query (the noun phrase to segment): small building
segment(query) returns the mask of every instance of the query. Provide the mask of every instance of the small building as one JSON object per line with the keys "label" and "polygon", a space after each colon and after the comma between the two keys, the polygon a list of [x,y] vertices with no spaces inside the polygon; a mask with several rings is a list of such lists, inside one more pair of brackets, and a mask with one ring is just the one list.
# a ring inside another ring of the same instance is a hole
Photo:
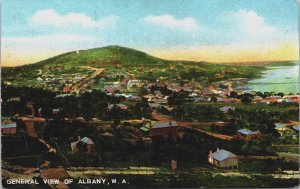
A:
{"label": "small building", "polygon": [[140,86],[142,82],[139,80],[128,80],[127,84],[127,88],[132,89],[130,88],[139,87]]}
{"label": "small building", "polygon": [[86,137],[85,137],[81,139],[79,135],[78,137],[78,141],[71,143],[71,148],[72,152],[78,152],[91,153],[93,152],[95,148],[95,144],[94,143],[90,138]]}
{"label": "small building", "polygon": [[63,89],[63,92],[66,93],[70,93],[71,91],[71,90],[70,86],[66,85],[65,85]]}
{"label": "small building", "polygon": [[7,102],[20,102],[20,97],[12,97],[8,99]]}
{"label": "small building", "polygon": [[274,126],[275,124],[275,129],[278,131],[282,131],[286,130],[285,126],[281,123],[275,123]]}
{"label": "small building", "polygon": [[231,106],[225,106],[221,108],[220,107],[220,111],[224,112],[222,113],[227,113],[231,110],[233,110],[234,112],[235,108]]}
{"label": "small building", "polygon": [[257,139],[261,138],[261,133],[258,131],[252,131],[248,129],[241,129],[237,131],[237,138],[245,140]]}
{"label": "small building", "polygon": [[300,125],[296,125],[298,126],[294,126],[292,127],[294,131],[295,130],[298,134],[300,130]]}
{"label": "small building", "polygon": [[174,137],[172,138],[177,138],[178,136],[177,129],[178,127],[176,121],[169,121],[165,122],[157,122],[151,127],[150,132],[150,137],[157,136],[162,136],[166,138],[170,136]]}
{"label": "small building", "polygon": [[168,102],[168,100],[163,98],[159,98],[161,99],[153,99],[152,102],[159,104],[167,104]]}
{"label": "small building", "polygon": [[109,132],[106,132],[102,134],[102,136],[109,137],[113,137],[114,135],[113,134]]}
{"label": "small building", "polygon": [[213,165],[219,168],[238,168],[238,159],[237,155],[236,155],[229,151],[222,149],[217,148],[217,151],[213,153],[211,149],[208,156],[208,161]]}
{"label": "small building", "polygon": [[118,88],[114,86],[105,86],[104,89],[104,91],[111,93],[116,92],[114,91],[118,90]]}
{"label": "small building", "polygon": [[11,122],[5,121],[1,123],[1,131],[2,135],[12,135],[16,134],[17,128],[16,122]]}

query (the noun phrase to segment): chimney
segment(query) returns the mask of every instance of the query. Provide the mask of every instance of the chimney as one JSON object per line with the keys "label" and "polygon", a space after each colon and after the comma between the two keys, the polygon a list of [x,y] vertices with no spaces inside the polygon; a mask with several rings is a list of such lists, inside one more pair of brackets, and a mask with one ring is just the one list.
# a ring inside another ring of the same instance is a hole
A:
{"label": "chimney", "polygon": [[221,151],[220,150],[218,146],[217,148],[217,152]]}
{"label": "chimney", "polygon": [[82,139],[80,138],[82,137],[78,136],[78,142]]}

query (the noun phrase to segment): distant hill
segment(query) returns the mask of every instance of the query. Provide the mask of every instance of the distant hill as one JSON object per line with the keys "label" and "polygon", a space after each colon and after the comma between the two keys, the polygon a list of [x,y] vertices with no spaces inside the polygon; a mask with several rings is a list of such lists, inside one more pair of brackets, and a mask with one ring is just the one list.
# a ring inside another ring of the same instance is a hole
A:
{"label": "distant hill", "polygon": [[299,62],[297,61],[278,61],[274,62],[271,62],[265,65],[268,66],[294,66],[299,64]]}
{"label": "distant hill", "polygon": [[[2,68],[2,77],[4,81],[18,81],[19,85],[26,85],[28,84],[27,80],[35,81],[37,77],[45,75],[45,73],[58,77],[63,74],[71,74],[83,72],[87,73],[89,72],[81,67],[86,66],[100,68],[104,68],[106,74],[111,75],[117,73],[126,75],[127,74],[133,75],[139,79],[153,80],[165,78],[171,79],[176,78],[201,80],[205,79],[211,81],[218,79],[226,79],[234,77],[238,77],[253,78],[259,76],[260,72],[265,69],[257,67],[231,65],[213,64],[206,62],[180,61],[171,61],[158,58],[137,50],[129,48],[117,46],[107,46],[107,47],[76,51],[66,53],[32,64],[9,68]],[[226,73],[223,76],[222,73]]]}
{"label": "distant hill", "polygon": [[73,66],[77,65],[98,66],[107,64],[111,64],[120,63],[125,65],[130,64],[130,65],[143,63],[148,64],[162,64],[166,62],[166,60],[160,59],[137,50],[124,47],[116,46],[109,46],[105,47],[86,50],[81,50],[77,52],[71,52],[67,53],[44,60],[35,64],[41,65],[50,64],[72,64]]}
{"label": "distant hill", "polygon": [[293,66],[299,64],[299,61],[295,60],[290,60],[288,61],[267,61],[251,62],[234,62],[224,63],[222,64],[231,65],[248,66],[270,66],[268,67],[273,66]]}

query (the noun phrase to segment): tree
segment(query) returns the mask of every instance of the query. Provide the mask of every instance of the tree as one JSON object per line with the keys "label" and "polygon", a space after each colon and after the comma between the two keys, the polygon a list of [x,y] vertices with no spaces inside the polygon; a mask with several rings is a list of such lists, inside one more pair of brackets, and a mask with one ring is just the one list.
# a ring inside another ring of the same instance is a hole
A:
{"label": "tree", "polygon": [[252,98],[251,98],[248,96],[243,96],[241,100],[242,103],[249,104],[252,102]]}
{"label": "tree", "polygon": [[217,103],[215,102],[217,102],[217,98],[214,96],[212,96],[210,101]]}
{"label": "tree", "polygon": [[284,95],[284,93],[283,92],[279,92],[278,94],[277,92],[277,95],[283,97]]}
{"label": "tree", "polygon": [[233,91],[230,92],[230,97],[233,98],[237,98],[238,95],[237,92]]}

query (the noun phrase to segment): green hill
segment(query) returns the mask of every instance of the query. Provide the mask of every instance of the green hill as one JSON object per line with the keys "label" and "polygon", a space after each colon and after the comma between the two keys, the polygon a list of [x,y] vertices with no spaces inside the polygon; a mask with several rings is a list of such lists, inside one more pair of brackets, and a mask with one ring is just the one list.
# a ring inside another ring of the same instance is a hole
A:
{"label": "green hill", "polygon": [[[82,73],[89,74],[93,71],[82,67],[82,66],[86,66],[105,69],[105,74],[110,75],[116,74],[133,75],[137,78],[149,80],[164,79],[172,79],[176,78],[183,79],[191,79],[200,81],[204,80],[211,81],[221,79],[226,79],[235,77],[256,78],[264,68],[258,67],[212,64],[205,62],[181,61],[171,61],[158,58],[137,50],[118,46],[109,46],[105,47],[86,50],[80,50],[79,53],[75,52],[75,51],[62,54],[33,64],[9,68],[2,68],[2,77],[4,81],[8,81],[22,85],[27,85],[31,83],[36,83],[36,77],[49,76],[47,75],[58,77],[62,75],[71,75],[77,73]],[[221,75],[222,71],[225,75]]]}
{"label": "green hill", "polygon": [[284,66],[295,66],[299,64],[299,62],[297,61],[275,61],[277,62],[272,62],[265,65],[271,67]]}

